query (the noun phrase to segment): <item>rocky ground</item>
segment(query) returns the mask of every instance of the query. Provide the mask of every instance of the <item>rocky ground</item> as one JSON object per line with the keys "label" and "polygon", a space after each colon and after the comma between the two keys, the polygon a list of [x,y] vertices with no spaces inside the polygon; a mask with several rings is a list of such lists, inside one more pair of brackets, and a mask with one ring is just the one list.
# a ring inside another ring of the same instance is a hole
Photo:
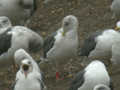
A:
{"label": "rocky ground", "polygon": [[[45,5],[41,0],[37,1],[38,8],[36,12],[32,18],[31,17],[31,21],[28,26],[28,27],[33,29],[33,30],[37,32],[44,37],[48,35],[50,33],[57,30],[61,25],[61,20],[62,20],[64,16],[71,14],[76,16],[79,20],[79,31],[78,29],[79,34],[80,46],[81,46],[84,39],[86,37],[91,33],[96,31],[97,30],[102,30],[110,28],[114,28],[116,20],[118,19],[112,19],[112,13],[110,10],[111,0],[53,0]],[[62,63],[59,69],[64,75],[62,73],[61,77],[65,77],[61,80],[57,81],[55,79],[55,71],[51,71],[49,67],[53,67],[48,64],[45,64],[40,66],[42,71],[44,72],[46,77],[46,81],[45,81],[48,88],[48,90],[68,90],[72,77],[68,77],[67,75],[71,72],[73,75],[73,76],[79,71],[82,69],[81,64],[80,65],[82,57],[75,57],[75,59],[69,60],[65,63]],[[15,78],[15,73],[9,72],[5,71],[7,72],[1,72],[0,75],[0,90],[12,90],[10,87]],[[120,82],[119,84],[120,73],[115,74],[111,74],[112,71],[109,70],[109,72],[112,78],[114,84],[115,90],[120,90]],[[39,59],[40,55],[40,54],[34,56],[35,59]]]}

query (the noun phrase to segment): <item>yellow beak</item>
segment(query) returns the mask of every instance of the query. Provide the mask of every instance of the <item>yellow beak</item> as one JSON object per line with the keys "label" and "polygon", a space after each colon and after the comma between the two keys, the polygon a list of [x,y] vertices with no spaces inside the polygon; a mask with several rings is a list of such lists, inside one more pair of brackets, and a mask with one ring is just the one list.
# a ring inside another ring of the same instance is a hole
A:
{"label": "yellow beak", "polygon": [[62,35],[65,36],[65,32],[63,30]]}
{"label": "yellow beak", "polygon": [[115,27],[116,32],[117,31],[120,30],[120,27]]}

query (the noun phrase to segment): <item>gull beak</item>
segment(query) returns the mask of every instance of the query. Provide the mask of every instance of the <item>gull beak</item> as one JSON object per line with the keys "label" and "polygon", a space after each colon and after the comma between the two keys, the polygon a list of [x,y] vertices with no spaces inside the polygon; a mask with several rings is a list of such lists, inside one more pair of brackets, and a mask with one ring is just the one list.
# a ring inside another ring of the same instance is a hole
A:
{"label": "gull beak", "polygon": [[25,64],[22,66],[24,73],[26,79],[27,77],[29,66]]}
{"label": "gull beak", "polygon": [[120,27],[115,27],[116,32],[117,31],[120,30]]}
{"label": "gull beak", "polygon": [[27,78],[27,73],[28,75],[27,71],[24,72],[25,78]]}
{"label": "gull beak", "polygon": [[62,35],[65,36],[65,32],[63,30]]}

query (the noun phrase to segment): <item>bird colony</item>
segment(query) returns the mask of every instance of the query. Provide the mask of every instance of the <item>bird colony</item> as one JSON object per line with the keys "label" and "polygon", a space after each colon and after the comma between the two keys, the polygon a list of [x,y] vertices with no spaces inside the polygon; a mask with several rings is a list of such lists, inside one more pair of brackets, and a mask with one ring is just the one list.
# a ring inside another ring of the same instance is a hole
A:
{"label": "bird colony", "polygon": [[[50,71],[52,66],[56,71],[55,75],[56,81],[60,79],[59,74],[60,74],[58,68],[59,64],[61,61],[65,61],[69,62],[69,60],[79,55],[80,56],[86,56],[89,60],[90,58],[90,63],[82,70],[79,71],[75,76],[71,82],[70,87],[69,85],[69,90],[113,90],[113,83],[105,65],[119,65],[120,61],[119,59],[120,55],[120,47],[119,49],[120,43],[120,32],[119,34],[120,26],[120,22],[119,20],[116,24],[116,28],[114,29],[107,29],[102,31],[98,31],[91,34],[89,34],[89,36],[85,38],[79,52],[78,53],[79,41],[79,37],[78,33],[79,27],[79,21],[76,16],[72,15],[68,15],[64,17],[61,21],[61,26],[54,32],[48,35],[45,39],[33,30],[25,26],[25,24],[29,22],[30,24],[30,17],[33,15],[37,8],[36,4],[36,0],[0,0],[0,71],[4,71],[8,70],[8,68],[12,65],[14,70],[17,70],[15,80],[14,82],[11,90],[49,90],[46,83],[45,82],[45,76],[44,71],[41,70],[39,66],[44,63],[49,62],[53,64],[49,69]],[[115,17],[119,18],[120,14],[120,0],[113,0],[111,5],[110,8],[113,13],[113,17],[111,18],[115,18]],[[40,63],[37,63],[35,59],[31,56],[31,53],[38,54],[39,54],[40,58]],[[42,55],[40,54],[40,50],[44,54]],[[16,25],[11,24],[16,22]],[[47,4],[47,0],[45,3]]]}

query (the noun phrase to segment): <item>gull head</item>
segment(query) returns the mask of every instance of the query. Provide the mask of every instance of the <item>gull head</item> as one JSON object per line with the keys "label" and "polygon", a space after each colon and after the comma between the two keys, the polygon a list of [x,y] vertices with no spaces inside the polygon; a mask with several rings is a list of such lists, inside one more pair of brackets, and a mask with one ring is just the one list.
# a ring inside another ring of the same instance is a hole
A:
{"label": "gull head", "polygon": [[65,35],[68,31],[73,30],[77,30],[78,28],[78,21],[77,17],[76,17],[72,15],[69,15],[65,17],[64,18],[62,22],[63,31],[63,35]]}
{"label": "gull head", "polygon": [[19,65],[21,64],[22,60],[27,59],[32,59],[32,57],[23,49],[21,48],[17,50],[14,55],[14,59],[16,64]]}
{"label": "gull head", "polygon": [[4,16],[0,16],[0,29],[4,28],[8,28],[12,27],[11,21],[10,21],[8,17]]}
{"label": "gull head", "polygon": [[33,68],[32,63],[29,59],[24,59],[23,61],[22,59],[21,66],[22,72],[24,73],[25,77],[26,79],[28,75],[31,71],[32,73]]}

